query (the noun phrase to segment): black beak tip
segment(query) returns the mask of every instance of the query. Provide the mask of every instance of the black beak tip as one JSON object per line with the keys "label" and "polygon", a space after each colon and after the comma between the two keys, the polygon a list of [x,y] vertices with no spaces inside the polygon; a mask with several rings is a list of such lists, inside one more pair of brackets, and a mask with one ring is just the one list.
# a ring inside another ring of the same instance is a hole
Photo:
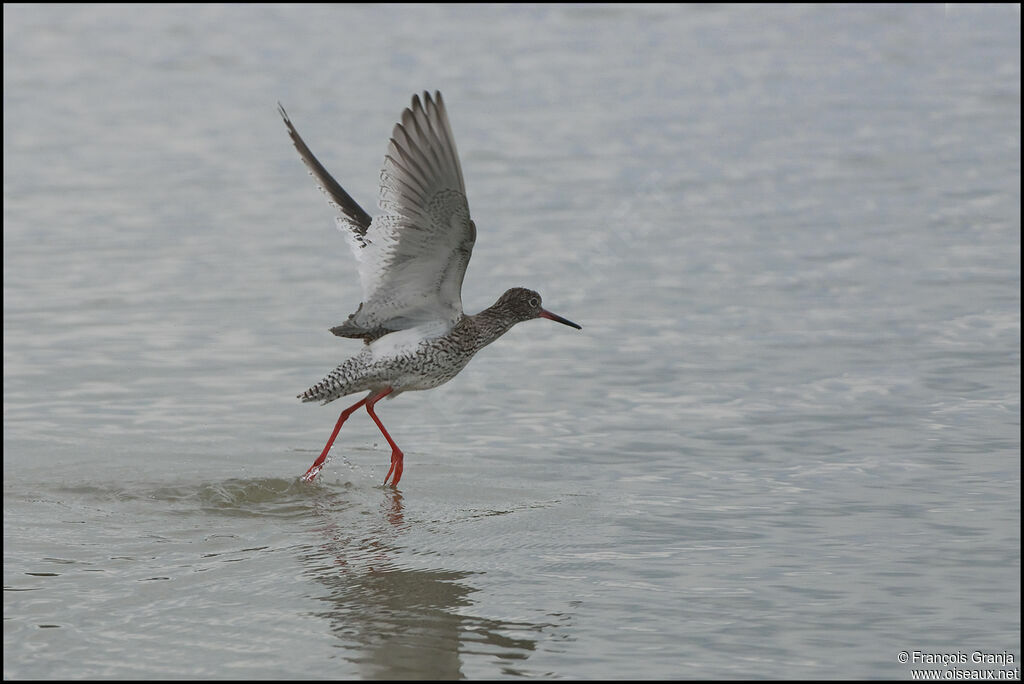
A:
{"label": "black beak tip", "polygon": [[572,327],[581,331],[583,327],[569,320],[545,310],[542,310],[540,316],[547,319]]}

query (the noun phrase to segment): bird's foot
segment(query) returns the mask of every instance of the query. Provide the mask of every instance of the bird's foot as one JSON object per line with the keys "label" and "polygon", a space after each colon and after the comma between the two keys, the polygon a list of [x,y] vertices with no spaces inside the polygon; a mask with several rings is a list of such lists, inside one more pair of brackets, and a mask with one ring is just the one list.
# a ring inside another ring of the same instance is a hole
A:
{"label": "bird's foot", "polygon": [[315,464],[309,468],[309,469],[301,478],[302,482],[310,483],[314,480],[322,468],[322,464]]}
{"label": "bird's foot", "polygon": [[403,471],[403,454],[400,450],[396,449],[392,452],[391,462],[391,466],[384,480],[384,485],[387,485],[388,479],[394,476],[390,486],[396,487],[401,478]]}

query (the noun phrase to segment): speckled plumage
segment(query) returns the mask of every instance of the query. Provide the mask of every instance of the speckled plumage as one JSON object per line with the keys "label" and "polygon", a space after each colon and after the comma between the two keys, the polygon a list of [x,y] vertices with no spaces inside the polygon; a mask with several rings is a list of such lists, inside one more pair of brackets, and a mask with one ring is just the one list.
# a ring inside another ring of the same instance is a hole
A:
{"label": "speckled plumage", "polygon": [[388,387],[393,388],[392,397],[403,391],[432,389],[454,378],[479,350],[497,339],[517,323],[541,316],[541,298],[538,293],[524,288],[511,288],[494,305],[476,315],[465,315],[445,334],[416,340],[410,344],[388,339],[403,333],[393,333],[365,346],[361,352],[342,363],[323,379],[298,396],[303,402],[320,401],[325,404],[343,396],[361,391],[380,391]]}
{"label": "speckled plumage", "polygon": [[475,315],[463,314],[460,289],[478,232],[469,212],[462,172],[443,100],[439,92],[414,98],[393,131],[381,176],[379,206],[386,213],[372,219],[320,164],[293,126],[283,108],[279,108],[294,145],[331,204],[339,210],[338,227],[344,232],[358,264],[364,299],[355,312],[330,331],[339,336],[363,339],[365,347],[299,396],[304,402],[319,401],[325,404],[348,394],[365,391],[369,394],[342,412],[329,441],[302,479],[309,482],[317,476],[344,421],[363,404],[392,448],[392,464],[384,483],[394,474],[393,487],[402,478],[403,455],[373,410],[381,398],[436,387],[454,378],[478,351],[502,335],[518,322],[543,317],[580,329],[578,325],[541,308],[541,295],[526,288],[510,288],[489,308]]}

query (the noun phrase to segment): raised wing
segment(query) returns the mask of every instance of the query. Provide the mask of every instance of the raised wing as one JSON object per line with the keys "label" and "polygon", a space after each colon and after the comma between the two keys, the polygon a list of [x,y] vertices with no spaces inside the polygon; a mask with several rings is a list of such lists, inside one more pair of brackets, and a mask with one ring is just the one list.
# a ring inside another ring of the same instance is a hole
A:
{"label": "raised wing", "polygon": [[[369,341],[393,331],[436,322],[452,327],[462,316],[461,287],[477,233],[470,217],[459,159],[441,93],[424,93],[422,100],[416,95],[393,131],[381,176],[379,207],[387,213],[373,220],[364,236],[345,230],[358,262],[365,300],[344,324],[331,329],[336,335],[361,338]],[[340,223],[347,224],[353,219],[347,215]]]}
{"label": "raised wing", "polygon": [[354,233],[357,238],[365,235],[371,224],[371,217],[365,212],[327,171],[309,149],[293,125],[282,105],[278,103],[279,112],[283,119],[293,143],[321,190],[327,197],[330,204],[340,211],[346,223],[346,228]]}

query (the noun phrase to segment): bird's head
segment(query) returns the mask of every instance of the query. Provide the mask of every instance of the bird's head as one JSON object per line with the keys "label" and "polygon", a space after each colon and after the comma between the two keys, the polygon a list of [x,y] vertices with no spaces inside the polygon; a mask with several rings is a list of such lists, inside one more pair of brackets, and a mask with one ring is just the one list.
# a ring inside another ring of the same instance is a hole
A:
{"label": "bird's head", "polygon": [[497,301],[494,308],[505,311],[517,321],[524,321],[536,318],[546,318],[577,329],[582,329],[581,326],[542,308],[542,299],[538,292],[524,288],[517,287],[507,290]]}

